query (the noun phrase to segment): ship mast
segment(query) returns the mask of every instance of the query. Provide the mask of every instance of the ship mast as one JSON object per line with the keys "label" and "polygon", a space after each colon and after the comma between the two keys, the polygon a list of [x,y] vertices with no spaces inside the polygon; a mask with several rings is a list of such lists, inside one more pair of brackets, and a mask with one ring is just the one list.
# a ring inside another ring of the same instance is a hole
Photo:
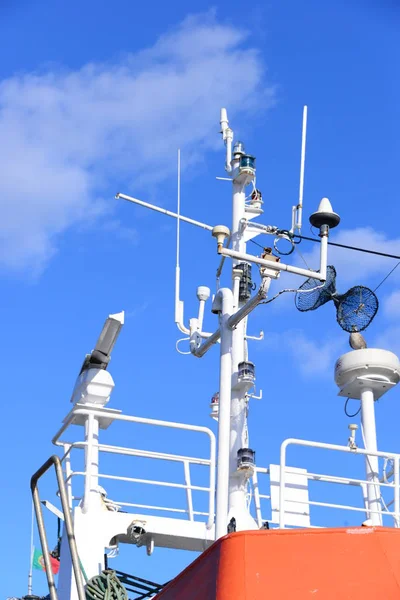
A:
{"label": "ship mast", "polygon": [[[247,503],[247,485],[254,471],[255,452],[249,447],[249,439],[247,422],[248,404],[254,390],[255,374],[254,364],[248,360],[247,340],[263,339],[247,335],[247,318],[255,308],[266,300],[271,282],[279,277],[281,270],[305,277],[312,277],[322,283],[326,280],[328,238],[330,228],[335,227],[340,221],[327,198],[323,198],[318,209],[311,217],[319,230],[321,239],[319,267],[316,271],[285,264],[267,247],[260,257],[247,253],[247,242],[261,234],[291,240],[291,236],[274,226],[260,224],[252,220],[263,214],[261,193],[256,187],[255,157],[247,153],[242,142],[233,143],[234,135],[228,121],[227,112],[223,107],[220,118],[221,130],[226,149],[225,168],[232,184],[232,223],[231,230],[224,225],[211,226],[180,214],[180,153],[178,157],[178,207],[175,213],[121,193],[116,196],[177,219],[177,256],[175,294],[175,321],[180,331],[189,336],[190,352],[197,357],[202,358],[215,343],[220,342],[217,475],[215,532],[215,540],[226,534],[229,522],[237,530],[257,529],[258,525],[250,513]],[[220,325],[213,334],[203,331],[204,306],[210,295],[210,290],[204,286],[197,288],[197,296],[200,303],[198,317],[190,319],[188,328],[184,322],[184,305],[180,297],[179,228],[181,220],[209,231],[217,241],[217,251],[222,260],[218,273],[218,283],[226,257],[232,258],[231,287],[218,288],[212,302],[212,312],[218,315]],[[303,116],[299,200],[292,210],[292,226],[290,233],[300,231],[302,218],[307,107],[304,107]],[[252,266],[259,268],[261,283],[256,293],[252,295]]]}
{"label": "ship mast", "polygon": [[[261,193],[256,186],[255,157],[247,153],[241,141],[234,144],[234,136],[229,124],[226,109],[222,109],[220,119],[222,136],[226,147],[225,167],[232,185],[232,213],[231,230],[225,225],[210,225],[180,214],[180,153],[178,157],[178,204],[176,213],[121,193],[117,197],[177,219],[177,253],[175,287],[175,322],[189,344],[189,353],[200,359],[219,342],[219,383],[217,452],[214,432],[206,427],[125,415],[107,406],[115,384],[108,370],[112,350],[124,322],[124,313],[113,314],[107,319],[94,350],[85,358],[71,398],[73,406],[53,440],[54,444],[63,448],[64,454],[56,470],[66,520],[61,545],[61,562],[57,594],[50,564],[45,565],[52,600],[75,600],[84,596],[81,570],[83,565],[87,579],[97,576],[104,566],[104,549],[109,548],[112,540],[146,547],[150,556],[155,546],[201,551],[231,530],[243,531],[261,528],[260,514],[255,521],[250,512],[247,490],[251,478],[256,475],[255,452],[250,448],[247,419],[249,401],[255,394],[255,367],[248,357],[247,341],[263,338],[247,334],[247,319],[254,309],[266,301],[270,286],[283,271],[315,280],[318,290],[327,279],[327,256],[329,231],[341,221],[326,197],[322,199],[317,211],[311,215],[310,221],[318,230],[321,238],[319,264],[316,270],[302,268],[281,262],[277,245],[282,238],[293,246],[293,233],[300,231],[303,205],[306,109],[303,114],[303,126],[299,202],[292,209],[292,227],[290,231],[259,223],[255,219],[263,214]],[[181,221],[201,228],[215,237],[220,263],[217,273],[217,288],[211,302],[211,312],[218,317],[218,325],[213,333],[204,330],[205,307],[212,291],[206,286],[197,287],[198,313],[185,324],[183,302],[180,298],[179,234]],[[197,458],[107,445],[99,443],[99,431],[109,427],[114,421],[188,431],[208,437],[210,458]],[[119,510],[119,504],[107,499],[107,493],[99,484],[99,477],[174,487],[186,489],[188,500],[188,520],[138,513],[137,508],[163,510],[165,507],[126,503],[120,503],[137,509],[133,512]],[[182,462],[185,470],[185,485],[104,474],[99,471],[99,452]],[[34,502],[43,552],[48,563],[48,550],[36,482],[52,463],[51,459],[33,477]],[[207,521],[194,519],[192,489],[208,492],[208,512],[196,513],[207,516]],[[190,479],[190,463],[207,465],[209,469],[209,487],[193,486]],[[276,254],[267,246],[258,257],[247,252],[247,242],[260,235],[273,237]],[[84,472],[71,470],[70,455],[72,448],[83,448],[85,457]],[[72,442],[61,438],[72,423],[84,427],[84,442]],[[76,475],[84,476],[83,495],[78,506],[73,507],[72,477]],[[220,287],[219,283],[227,258],[231,258],[230,287]],[[252,279],[252,269],[259,271],[260,281],[257,288]],[[61,463],[65,469],[66,481],[61,478]],[[73,514],[74,534],[70,530],[72,526],[69,511]],[[377,500],[371,491],[371,503]]]}

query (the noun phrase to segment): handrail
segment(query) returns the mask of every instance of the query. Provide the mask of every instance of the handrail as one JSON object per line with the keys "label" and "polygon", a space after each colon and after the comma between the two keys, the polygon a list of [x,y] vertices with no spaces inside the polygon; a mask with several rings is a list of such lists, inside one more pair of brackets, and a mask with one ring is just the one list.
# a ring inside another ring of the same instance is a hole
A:
{"label": "handrail", "polygon": [[[97,477],[106,479],[136,483],[152,485],[157,485],[167,487],[177,488],[179,489],[209,492],[209,488],[203,487],[204,486],[189,485],[171,482],[167,482],[147,479],[126,477],[126,476],[111,475],[99,473]],[[84,476],[87,474],[83,471],[73,471],[68,477],[65,481],[66,484],[72,477],[77,475]],[[119,504],[117,501],[114,503]]]}
{"label": "handrail", "polygon": [[[395,475],[393,484],[379,484],[380,487],[392,487],[394,490],[394,500],[395,508],[394,512],[368,509],[367,512],[393,516],[395,523],[395,527],[399,527],[400,513],[399,470],[400,455],[395,453],[390,452],[374,451],[361,448],[353,448],[349,446],[343,446],[297,439],[293,438],[289,438],[284,441],[281,446],[280,457],[280,476],[279,515],[279,528],[285,528],[285,492],[286,474],[291,473],[286,467],[286,453],[289,445],[294,445],[338,451],[353,454],[374,456],[393,459]],[[365,480],[359,480],[352,478],[341,478],[333,476],[323,476],[318,474],[308,473],[303,474],[311,479],[317,480],[326,477],[324,481],[334,483],[336,478],[337,483],[355,485],[378,485]],[[328,503],[322,503],[310,501],[304,502],[299,502],[293,499],[289,502],[346,509],[365,512],[365,508],[361,509],[344,505],[339,505]]]}
{"label": "handrail", "polygon": [[[182,487],[187,490],[188,512],[190,521],[194,513],[192,505],[192,490],[209,491],[207,530],[214,526],[215,515],[216,441],[215,435],[209,428],[205,427],[125,415],[113,412],[109,415],[114,420],[150,425],[203,433],[209,437],[210,445],[210,458],[205,459],[158,452],[146,451],[102,444],[96,444],[98,451],[124,455],[130,455],[145,458],[154,458],[179,462],[183,464],[185,477],[187,480],[187,466],[185,472],[185,464],[197,464],[210,466],[209,489],[197,486],[191,486],[175,484],[170,487]],[[89,408],[79,408],[72,411],[65,422],[53,438],[52,443],[57,446],[69,446],[61,460],[64,461],[74,447],[79,448],[87,448],[87,442],[70,442],[60,439],[62,435],[77,416],[88,416],[100,418],[107,416],[106,411]],[[84,475],[90,482],[90,473],[85,471]],[[70,482],[72,472],[68,478]],[[111,479],[113,476],[104,476]],[[136,481],[140,483],[146,481]]]}
{"label": "handrail", "polygon": [[[109,453],[120,454],[145,458],[154,458],[162,460],[167,460],[179,462],[183,462],[186,461],[193,464],[208,466],[211,464],[211,460],[200,458],[174,454],[154,451],[142,450],[137,449],[105,444],[98,444],[99,451]],[[68,449],[61,458],[61,462],[64,462],[65,458],[69,455],[72,449],[85,449],[88,444],[84,440],[70,443],[63,442],[63,444],[68,445]]]}
{"label": "handrail", "polygon": [[46,575],[48,583],[50,596],[51,600],[58,600],[50,559],[49,550],[43,516],[38,486],[38,481],[54,464],[64,518],[65,529],[66,533],[73,567],[79,600],[85,600],[85,593],[82,581],[76,542],[74,534],[72,520],[69,508],[68,499],[64,479],[61,462],[58,456],[52,455],[34,474],[31,479],[31,489],[36,517],[45,566]]}

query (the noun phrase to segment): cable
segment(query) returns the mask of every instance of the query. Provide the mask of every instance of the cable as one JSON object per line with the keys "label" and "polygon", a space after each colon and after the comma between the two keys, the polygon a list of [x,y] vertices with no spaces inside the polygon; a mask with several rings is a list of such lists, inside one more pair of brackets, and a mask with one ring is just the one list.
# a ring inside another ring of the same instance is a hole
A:
{"label": "cable", "polygon": [[294,246],[294,247],[308,270],[311,270],[308,264],[303,255],[299,249],[297,245]]}
{"label": "cable", "polygon": [[265,248],[265,246],[261,244],[260,244],[254,240],[252,239],[248,241],[250,241],[251,242],[264,250]]}
{"label": "cable", "polygon": [[189,351],[181,351],[179,348],[179,344],[184,341],[190,341],[190,337],[183,337],[185,338],[178,339],[176,343],[176,350],[179,354],[184,355],[189,355],[192,353]]}
{"label": "cable", "polygon": [[[344,244],[328,241],[328,245],[360,252],[378,256],[386,257],[387,258],[398,259],[399,261],[389,272],[383,279],[375,288],[373,291],[375,292],[390,276],[400,265],[400,256],[386,253],[364,248],[356,247]],[[284,234],[289,234],[292,238],[297,237],[300,241],[303,240],[320,243],[319,239],[304,236],[297,234],[294,236],[288,232],[282,230],[278,230],[277,233]],[[260,244],[254,240],[249,240],[254,244],[264,249],[264,246]],[[300,255],[304,262],[305,261],[301,254],[299,250],[297,249]],[[293,240],[294,244],[300,243]]]}
{"label": "cable", "polygon": [[[328,245],[332,245],[333,246],[351,250],[370,254],[384,257],[396,259],[400,261],[400,255],[390,254],[369,249],[365,248],[356,247],[344,244],[341,244],[336,242],[328,241]],[[312,241],[310,242],[320,243],[320,239],[314,238],[297,234],[295,236],[291,235],[301,240]],[[262,248],[266,246],[264,246],[253,240],[249,240],[252,242]],[[287,233],[286,230],[277,230],[277,233]]]}
{"label": "cable", "polygon": [[[283,234],[279,235],[275,238],[273,243],[275,251],[279,254],[285,256],[292,254],[295,248],[295,245],[292,239],[288,236],[282,235]],[[283,251],[278,248],[278,242],[283,239],[287,241],[291,244],[290,250],[286,252]]]}
{"label": "cable", "polygon": [[324,287],[326,284],[326,282],[324,282],[319,285],[315,287],[308,289],[285,289],[281,290],[274,296],[273,297],[262,302],[259,303],[261,304],[267,304],[271,302],[280,296],[281,294],[286,293],[309,293]]}
{"label": "cable", "polygon": [[356,416],[360,413],[361,409],[361,403],[360,406],[356,413],[352,414],[348,413],[347,408],[348,403],[350,399],[351,398],[347,398],[344,407],[344,411],[347,417],[352,418]]}
{"label": "cable", "polygon": [[[375,292],[390,276],[398,267],[400,264],[400,256],[381,252],[369,249],[351,246],[345,244],[341,244],[329,241],[328,240],[328,244],[333,246],[351,250],[365,253],[380,256],[389,258],[398,259],[399,261],[389,272],[383,279],[375,288],[373,291]],[[320,243],[320,240],[312,238],[305,236],[298,235],[299,238],[304,240],[316,242]]]}
{"label": "cable", "polygon": [[[342,248],[361,252],[379,256],[400,260],[400,255],[394,255],[386,253],[364,248],[356,247],[344,244],[328,241],[328,244],[333,246]],[[319,239],[309,237],[300,235],[297,235],[298,238],[303,240],[315,242],[320,243]]]}
{"label": "cable", "polygon": [[399,261],[385,277],[375,288],[373,291],[375,292],[389,277],[395,270],[400,264],[400,262]]}

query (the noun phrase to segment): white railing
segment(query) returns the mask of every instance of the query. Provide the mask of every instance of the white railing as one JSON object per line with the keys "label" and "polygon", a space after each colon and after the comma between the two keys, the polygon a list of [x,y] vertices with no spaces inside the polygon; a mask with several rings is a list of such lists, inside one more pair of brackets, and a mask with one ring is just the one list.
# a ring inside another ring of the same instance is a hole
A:
{"label": "white railing", "polygon": [[256,467],[253,474],[251,482],[256,521],[259,527],[262,527],[264,522],[262,514],[261,505],[261,500],[270,500],[270,495],[261,494],[259,488],[258,474],[269,475],[269,469],[261,467]]}
{"label": "white railing", "polygon": [[[400,460],[399,454],[378,451],[374,452],[360,448],[352,448],[348,446],[343,446],[296,439],[291,438],[284,441],[281,446],[280,459],[280,481],[279,510],[279,528],[285,528],[285,490],[286,476],[291,473],[290,467],[287,467],[286,462],[287,448],[290,446],[299,446],[322,449],[341,452],[353,455],[360,455],[375,456],[393,461],[393,482],[388,482],[383,480],[379,484],[366,480],[308,472],[304,473],[308,480],[346,485],[357,486],[364,490],[370,485],[386,488],[392,488],[394,496],[393,501],[385,504],[386,510],[372,510],[365,507],[361,508],[350,505],[338,504],[330,502],[321,502],[309,500],[305,503],[311,506],[315,506],[359,512],[370,514],[372,513],[389,516],[393,517],[395,528],[400,526],[399,464]],[[304,504],[304,500],[298,500],[291,498],[290,503]],[[394,511],[387,510],[388,506],[394,503]]]}
{"label": "white railing", "polygon": [[[171,488],[186,490],[186,508],[172,508],[163,506],[123,502],[113,498],[113,505],[175,513],[186,514],[190,521],[195,520],[195,516],[207,516],[207,528],[213,527],[215,512],[216,442],[214,433],[208,428],[172,422],[149,419],[113,413],[112,418],[119,421],[175,429],[205,434],[209,439],[209,458],[203,458],[110,445],[95,442],[96,449],[100,453],[109,453],[117,455],[138,457],[178,463],[182,464],[184,483],[177,483],[169,481],[122,476],[104,473],[96,473],[96,477],[110,480]],[[86,449],[86,453],[90,453],[91,440],[86,441],[70,442],[60,439],[62,435],[77,416],[84,417],[91,415],[95,417],[104,417],[104,411],[98,411],[94,409],[80,408],[73,411],[52,440],[55,445],[63,447],[64,454],[61,460],[64,466],[68,498],[71,508],[73,500],[81,499],[73,496],[72,489],[72,479],[77,476],[83,476],[85,482],[82,500],[82,507],[88,504],[91,491],[92,474],[90,461],[86,461],[86,468],[82,471],[73,471],[71,465],[71,453],[73,449]],[[208,486],[192,485],[190,465],[202,465],[209,468],[209,479]],[[208,494],[208,512],[194,511],[192,491],[200,491]]]}

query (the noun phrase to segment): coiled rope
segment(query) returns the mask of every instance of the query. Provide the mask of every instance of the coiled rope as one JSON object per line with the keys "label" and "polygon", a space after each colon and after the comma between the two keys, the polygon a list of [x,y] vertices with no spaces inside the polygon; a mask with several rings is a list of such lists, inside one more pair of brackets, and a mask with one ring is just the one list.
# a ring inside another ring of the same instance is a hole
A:
{"label": "coiled rope", "polygon": [[115,572],[110,569],[106,569],[99,575],[94,576],[87,582],[86,589],[86,596],[87,600],[128,600],[127,592],[125,588],[119,580]]}

